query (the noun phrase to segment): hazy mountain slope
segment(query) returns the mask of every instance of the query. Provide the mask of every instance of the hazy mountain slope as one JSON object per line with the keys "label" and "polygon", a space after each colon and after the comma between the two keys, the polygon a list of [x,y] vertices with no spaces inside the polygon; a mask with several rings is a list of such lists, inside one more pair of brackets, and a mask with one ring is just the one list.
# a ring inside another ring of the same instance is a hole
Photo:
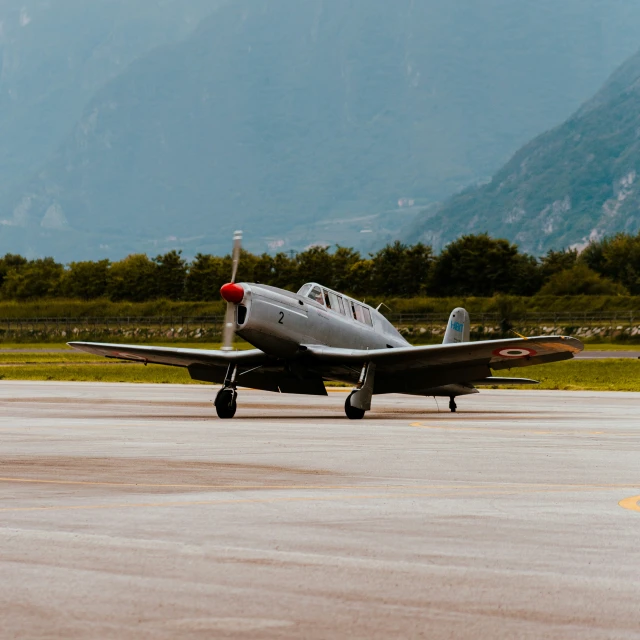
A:
{"label": "hazy mountain slope", "polygon": [[489,184],[458,194],[438,210],[426,213],[412,225],[405,237],[419,237],[438,246],[462,234],[488,231],[494,235],[515,240],[526,250],[541,253],[550,248],[584,244],[589,239],[621,231],[636,232],[640,227],[640,190],[638,184],[640,167],[640,52],[623,65],[609,80],[598,94],[562,125],[538,137],[521,149],[493,178]]}
{"label": "hazy mountain slope", "polygon": [[528,137],[558,121],[580,105],[636,45],[640,6],[623,0],[540,0],[534,4],[520,0],[395,0],[236,0],[205,21],[187,40],[149,52],[98,91],[67,140],[32,179],[0,200],[0,218],[33,252],[118,255],[129,249],[173,246],[220,251],[228,247],[231,230],[242,225],[254,250],[276,244],[343,241],[343,226],[335,223],[318,232],[317,221],[355,217],[394,209],[400,199],[426,205],[491,172]]}
{"label": "hazy mountain slope", "polygon": [[220,0],[3,0],[0,4],[0,193],[25,180],[43,165],[77,123],[88,101],[105,82],[125,69],[132,60],[158,45],[173,42],[187,35],[203,17],[213,11]]}

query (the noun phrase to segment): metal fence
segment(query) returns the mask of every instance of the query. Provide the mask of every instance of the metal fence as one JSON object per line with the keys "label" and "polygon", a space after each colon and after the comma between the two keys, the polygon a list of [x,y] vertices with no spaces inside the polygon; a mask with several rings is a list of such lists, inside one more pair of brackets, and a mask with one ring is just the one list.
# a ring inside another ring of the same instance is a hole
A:
{"label": "metal fence", "polygon": [[[496,313],[470,313],[471,321],[473,326],[494,326],[507,322],[514,325],[534,325],[551,324],[555,326],[600,326],[610,324],[640,324],[640,311],[586,312],[558,312],[550,311],[548,312],[537,312],[515,313],[507,315]],[[412,324],[421,325],[446,325],[449,313],[388,313],[387,318],[394,324],[403,326]]]}
{"label": "metal fence", "polygon": [[[130,335],[141,332],[159,335],[201,337],[214,337],[220,334],[223,321],[223,315],[205,316],[107,317],[62,317],[10,318],[0,319],[0,334],[6,339],[12,336],[31,335],[83,336],[117,334]],[[567,334],[593,328],[606,328],[609,332],[634,330],[640,326],[640,311],[590,312],[532,312],[505,316],[498,313],[471,313],[472,329],[475,333],[486,329],[506,331],[510,328],[558,328]],[[449,313],[388,313],[387,318],[401,330],[408,331],[419,328],[421,332],[438,333],[444,330],[449,317]]]}

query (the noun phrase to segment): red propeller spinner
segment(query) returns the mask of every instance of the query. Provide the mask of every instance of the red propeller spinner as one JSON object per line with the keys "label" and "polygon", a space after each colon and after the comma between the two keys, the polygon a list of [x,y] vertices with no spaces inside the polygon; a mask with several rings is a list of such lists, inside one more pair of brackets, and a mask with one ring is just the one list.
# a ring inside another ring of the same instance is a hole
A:
{"label": "red propeller spinner", "polygon": [[245,291],[241,285],[233,283],[227,283],[222,286],[220,290],[221,295],[224,300],[228,302],[237,304],[243,301]]}

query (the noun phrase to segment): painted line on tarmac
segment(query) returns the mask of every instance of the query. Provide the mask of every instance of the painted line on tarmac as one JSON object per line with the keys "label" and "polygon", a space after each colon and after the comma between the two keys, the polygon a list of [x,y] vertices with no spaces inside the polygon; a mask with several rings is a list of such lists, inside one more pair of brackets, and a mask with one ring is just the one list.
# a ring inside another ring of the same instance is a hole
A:
{"label": "painted line on tarmac", "polygon": [[522,483],[486,482],[467,484],[364,484],[360,485],[350,484],[258,484],[217,484],[137,483],[94,481],[13,477],[0,477],[0,483],[15,483],[57,485],[88,486],[103,486],[121,488],[168,488],[191,489],[242,490],[363,490],[455,490],[494,490],[498,489],[516,493],[521,492],[570,491],[602,491],[635,487],[635,483],[594,485],[584,484]]}
{"label": "painted line on tarmac", "polygon": [[619,506],[625,509],[640,512],[640,494],[639,496],[629,497],[618,502]]}
{"label": "painted line on tarmac", "polygon": [[[0,508],[0,512],[6,513],[13,512],[75,511],[141,508],[166,508],[192,506],[209,506],[243,504],[267,504],[297,502],[337,502],[353,500],[383,500],[388,499],[403,500],[430,497],[444,499],[475,498],[473,497],[507,495],[512,496],[557,493],[593,492],[593,488],[553,489],[542,489],[519,491],[511,489],[493,490],[471,490],[467,489],[450,492],[454,488],[449,487],[443,492],[420,492],[340,495],[330,496],[303,496],[260,498],[232,498],[226,499],[168,502],[160,502],[72,505]],[[640,510],[637,504],[638,497],[627,500],[636,500],[636,506],[633,510]]]}
{"label": "painted line on tarmac", "polygon": [[[0,477],[0,483],[14,483],[83,486],[101,486],[121,488],[202,489],[227,490],[248,490],[252,491],[261,490],[381,490],[389,491],[424,490],[484,490],[492,488],[489,484],[481,484],[461,485],[457,486],[432,484],[428,485],[396,485],[392,484],[376,485],[330,484],[321,485],[305,484],[282,484],[268,485],[264,484],[256,485],[244,484],[238,485],[226,484],[174,484],[107,482],[94,481],[56,480],[28,478]],[[503,485],[496,485],[495,489]],[[525,489],[529,486],[524,484]]]}
{"label": "painted line on tarmac", "polygon": [[229,499],[165,502],[127,503],[106,504],[17,507],[0,508],[0,512],[71,511],[120,509],[135,508],[162,508],[192,506],[208,506],[242,504],[265,504],[295,502],[337,502],[353,500],[413,499],[417,498],[428,497],[452,499],[489,495],[548,493],[544,491],[515,492],[511,490],[466,491],[447,494],[430,492],[406,493],[357,494],[329,496],[303,496],[260,498],[233,498]]}

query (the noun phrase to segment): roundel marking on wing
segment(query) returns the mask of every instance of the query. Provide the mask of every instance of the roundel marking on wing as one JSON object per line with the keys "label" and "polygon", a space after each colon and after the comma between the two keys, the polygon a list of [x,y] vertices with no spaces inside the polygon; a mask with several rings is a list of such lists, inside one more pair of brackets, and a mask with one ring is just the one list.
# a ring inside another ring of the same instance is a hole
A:
{"label": "roundel marking on wing", "polygon": [[518,358],[534,356],[538,353],[535,350],[527,348],[501,348],[503,349],[498,349],[492,352],[494,356],[510,358]]}

